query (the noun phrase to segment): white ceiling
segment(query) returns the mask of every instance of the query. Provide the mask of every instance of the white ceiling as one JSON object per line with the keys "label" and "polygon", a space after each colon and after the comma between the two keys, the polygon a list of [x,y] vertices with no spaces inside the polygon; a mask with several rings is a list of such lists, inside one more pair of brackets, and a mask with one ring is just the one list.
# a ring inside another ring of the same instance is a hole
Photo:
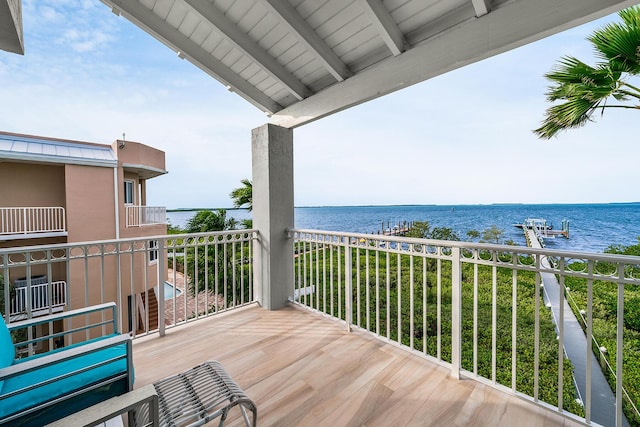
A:
{"label": "white ceiling", "polygon": [[101,0],[118,13],[163,42],[183,58],[193,63],[269,115],[272,123],[287,127],[295,127],[474,62],[634,5],[638,0]]}

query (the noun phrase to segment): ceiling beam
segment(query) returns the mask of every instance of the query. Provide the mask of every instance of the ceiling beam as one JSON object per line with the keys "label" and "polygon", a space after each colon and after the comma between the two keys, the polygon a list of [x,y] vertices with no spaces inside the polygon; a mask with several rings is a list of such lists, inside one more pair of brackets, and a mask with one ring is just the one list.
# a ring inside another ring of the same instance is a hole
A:
{"label": "ceiling beam", "polygon": [[207,0],[184,0],[184,2],[191,10],[214,26],[229,42],[235,46],[246,55],[260,67],[284,86],[293,96],[300,100],[309,96],[313,93],[272,56],[255,42],[235,24],[231,21],[218,9]]}
{"label": "ceiling beam", "polygon": [[22,18],[22,11],[21,0],[15,0],[11,1],[5,0],[0,0],[0,49],[9,52],[24,55],[23,25]]}
{"label": "ceiling beam", "polygon": [[394,56],[397,56],[406,50],[407,43],[405,38],[389,12],[384,5],[381,0],[359,0],[359,3],[369,16],[372,23],[376,28],[378,32]]}
{"label": "ceiling beam", "polygon": [[491,11],[491,0],[472,0],[473,5],[476,15],[476,17],[480,17],[487,14]]}
{"label": "ceiling beam", "polygon": [[166,23],[163,19],[144,6],[137,0],[101,0],[106,4],[111,7],[132,22],[177,52],[180,57],[185,57],[194,64],[226,86],[230,87],[238,94],[263,111],[271,114],[283,107],[256,88],[197,44],[180,32]]}
{"label": "ceiling beam", "polygon": [[538,0],[513,0],[502,5],[480,19],[471,19],[422,43],[415,46],[398,56],[389,58],[364,70],[349,79],[331,86],[311,97],[283,109],[271,117],[271,123],[288,128],[294,128],[348,108],[410,86],[461,67],[521,46],[634,5],[638,0]]}
{"label": "ceiling beam", "polygon": [[262,0],[262,2],[267,9],[281,20],[282,23],[286,25],[294,36],[309,49],[330,73],[339,81],[343,81],[353,74],[346,65],[322,39],[318,35],[287,1],[277,0]]}

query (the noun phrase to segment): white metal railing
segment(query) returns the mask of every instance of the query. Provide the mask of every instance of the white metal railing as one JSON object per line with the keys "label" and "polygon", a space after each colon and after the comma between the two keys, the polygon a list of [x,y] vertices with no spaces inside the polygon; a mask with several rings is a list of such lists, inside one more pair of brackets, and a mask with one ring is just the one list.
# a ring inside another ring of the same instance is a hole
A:
{"label": "white metal railing", "polygon": [[136,227],[160,224],[167,224],[166,207],[140,206],[126,206],[126,227]]}
{"label": "white metal railing", "polygon": [[[590,337],[593,345],[594,351],[597,355],[598,359],[606,368],[609,374],[615,379],[617,379],[615,371],[610,362],[606,347],[600,345],[596,337],[592,334]],[[569,288],[566,288],[566,292],[567,300],[574,311],[578,313],[581,325],[585,331],[587,328],[586,310],[581,308],[572,295]],[[625,400],[630,404],[630,409],[639,420],[640,418],[640,411],[638,408],[639,403],[635,403],[628,393],[625,387],[623,385],[622,390]]]}
{"label": "white metal railing", "polygon": [[[639,399],[637,378],[624,357],[611,356],[615,372],[609,379],[609,386],[598,364],[585,362],[586,368],[576,369],[567,356],[577,354],[587,362],[593,359],[591,343],[577,327],[584,344],[576,344],[571,322],[572,312],[565,300],[565,286],[582,286],[590,297],[584,302],[586,335],[592,336],[594,322],[599,324],[608,320],[594,311],[593,294],[603,288],[610,288],[614,304],[611,315],[614,353],[620,355],[638,345],[638,341],[625,341],[624,315],[631,316],[624,308],[625,295],[629,298],[640,297],[640,257],[567,252],[512,246],[405,238],[312,230],[291,230],[295,252],[293,302],[340,319],[349,328],[359,328],[412,351],[449,368],[453,377],[465,376],[518,395],[588,424],[624,425],[623,407],[632,424],[640,422],[631,409],[633,401]],[[627,390],[634,389],[636,394],[627,399],[622,391],[623,381]],[[609,391],[611,402],[600,397],[600,391]]]}
{"label": "white metal railing", "polygon": [[[113,301],[118,305],[119,329],[135,336],[159,332],[163,334],[165,329],[255,302],[253,286],[254,241],[259,238],[256,230],[232,231],[151,237],[0,249],[0,275],[6,285],[26,277],[29,284],[32,277],[46,276],[65,280],[67,284],[64,296],[68,308],[75,309]],[[27,285],[26,292],[19,287],[0,286],[4,293],[4,305],[0,311],[6,314],[26,307],[26,318],[34,317],[36,309],[44,308],[44,291],[34,285]],[[55,290],[54,281],[51,287],[46,287],[46,301],[54,301]],[[171,287],[173,297],[165,299],[165,287]],[[11,292],[19,292],[15,296],[23,302],[16,304]],[[29,288],[34,299],[24,298],[29,292]],[[53,304],[45,308],[53,313]],[[146,301],[146,307],[140,307],[141,301]]]}
{"label": "white metal railing", "polygon": [[33,233],[66,232],[65,215],[65,211],[63,207],[4,207],[0,209],[0,235],[24,234],[25,235]]}
{"label": "white metal railing", "polygon": [[[10,316],[26,315],[27,313],[48,312],[49,310],[65,306],[67,302],[67,287],[65,281],[55,281],[50,283],[36,284],[30,284],[15,288],[15,296],[11,299],[10,310]],[[27,295],[31,295],[30,299]]]}

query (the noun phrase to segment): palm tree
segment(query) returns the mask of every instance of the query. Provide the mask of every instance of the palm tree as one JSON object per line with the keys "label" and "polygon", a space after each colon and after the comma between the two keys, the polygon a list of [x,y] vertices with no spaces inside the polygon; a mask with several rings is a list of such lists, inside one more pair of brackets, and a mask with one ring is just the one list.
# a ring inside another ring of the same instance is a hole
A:
{"label": "palm tree", "polygon": [[241,180],[243,186],[235,189],[230,193],[230,196],[233,201],[234,208],[245,208],[251,212],[252,210],[252,181],[246,178]]}
{"label": "palm tree", "polygon": [[[600,110],[601,116],[606,108],[623,108],[640,109],[640,89],[624,79],[640,74],[640,5],[618,12],[622,22],[609,24],[602,28],[593,32],[587,39],[591,42],[600,61],[595,66],[591,66],[571,56],[562,57],[555,69],[544,76],[553,82],[547,93],[547,101],[566,101],[546,109],[543,125],[534,131],[541,139],[549,139],[560,131],[585,125],[596,111]],[[612,96],[617,103],[608,103]]]}
{"label": "palm tree", "polygon": [[195,233],[231,230],[235,229],[237,222],[234,218],[226,218],[227,211],[224,209],[218,209],[214,211],[208,210],[199,210],[187,223],[185,230],[186,233]]}

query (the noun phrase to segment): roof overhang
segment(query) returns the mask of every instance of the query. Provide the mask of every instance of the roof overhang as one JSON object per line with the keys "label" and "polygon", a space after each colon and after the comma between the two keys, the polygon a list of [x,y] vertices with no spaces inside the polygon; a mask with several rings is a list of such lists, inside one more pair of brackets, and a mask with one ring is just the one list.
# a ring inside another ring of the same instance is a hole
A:
{"label": "roof overhang", "polygon": [[122,166],[125,172],[129,172],[137,174],[139,178],[144,179],[150,179],[168,173],[168,171],[161,169],[155,168],[147,165],[137,164],[129,164],[123,163]]}
{"label": "roof overhang", "polygon": [[273,124],[292,128],[506,51],[637,4],[638,0],[387,0],[348,0],[329,2],[313,2],[294,0],[230,0],[212,3],[208,0],[101,0],[117,14],[123,16],[173,49],[180,58],[188,60],[269,115]]}
{"label": "roof overhang", "polygon": [[0,0],[0,49],[13,53],[24,54],[23,30],[22,21],[22,15],[21,0]]}
{"label": "roof overhang", "polygon": [[116,156],[110,146],[49,138],[0,132],[0,161],[59,164],[69,164],[89,166],[117,168],[118,164]]}

